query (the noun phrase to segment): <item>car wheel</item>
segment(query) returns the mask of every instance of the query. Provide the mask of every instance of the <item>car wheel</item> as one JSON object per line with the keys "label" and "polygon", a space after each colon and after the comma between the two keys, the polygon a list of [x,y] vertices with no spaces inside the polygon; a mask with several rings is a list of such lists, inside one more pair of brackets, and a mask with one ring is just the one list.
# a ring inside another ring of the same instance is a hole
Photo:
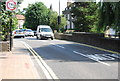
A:
{"label": "car wheel", "polygon": [[39,39],[37,35],[36,37],[38,39]]}
{"label": "car wheel", "polygon": [[42,39],[40,35],[39,40],[41,40]]}
{"label": "car wheel", "polygon": [[51,40],[53,40],[53,37],[51,37]]}

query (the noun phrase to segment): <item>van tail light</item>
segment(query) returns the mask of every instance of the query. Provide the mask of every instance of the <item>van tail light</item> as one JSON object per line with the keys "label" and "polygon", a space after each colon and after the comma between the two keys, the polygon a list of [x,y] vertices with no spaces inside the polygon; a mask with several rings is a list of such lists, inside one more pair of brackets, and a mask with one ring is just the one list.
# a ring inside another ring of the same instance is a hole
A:
{"label": "van tail light", "polygon": [[16,32],[13,33],[16,34]]}

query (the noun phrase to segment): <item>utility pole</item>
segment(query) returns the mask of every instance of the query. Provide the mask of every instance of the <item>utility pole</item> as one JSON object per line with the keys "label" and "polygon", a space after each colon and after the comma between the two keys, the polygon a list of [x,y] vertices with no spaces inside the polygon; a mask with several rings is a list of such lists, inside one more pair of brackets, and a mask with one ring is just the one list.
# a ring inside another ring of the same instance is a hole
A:
{"label": "utility pole", "polygon": [[59,1],[59,17],[60,15],[60,0]]}
{"label": "utility pole", "polygon": [[58,32],[60,30],[60,26],[59,28],[61,22],[60,11],[60,0],[59,1],[59,12],[58,21],[58,25],[59,29]]}
{"label": "utility pole", "polygon": [[12,11],[10,14],[10,51],[12,51],[12,41],[13,43],[12,38]]}

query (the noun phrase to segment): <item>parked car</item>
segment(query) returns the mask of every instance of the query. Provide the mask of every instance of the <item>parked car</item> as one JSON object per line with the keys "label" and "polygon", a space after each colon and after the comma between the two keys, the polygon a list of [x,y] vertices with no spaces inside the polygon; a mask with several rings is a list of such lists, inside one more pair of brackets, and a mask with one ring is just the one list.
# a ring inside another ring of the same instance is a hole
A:
{"label": "parked car", "polygon": [[50,26],[44,25],[39,25],[37,28],[37,33],[35,34],[37,34],[36,38],[39,39],[44,39],[47,38],[45,39],[51,38],[53,40],[54,39],[54,35],[52,30]]}
{"label": "parked car", "polygon": [[18,29],[13,31],[13,36],[16,37],[23,37],[24,39],[25,35],[24,32],[22,30]]}
{"label": "parked car", "polygon": [[25,36],[33,36],[34,38],[34,32],[30,29],[26,29],[24,32]]}

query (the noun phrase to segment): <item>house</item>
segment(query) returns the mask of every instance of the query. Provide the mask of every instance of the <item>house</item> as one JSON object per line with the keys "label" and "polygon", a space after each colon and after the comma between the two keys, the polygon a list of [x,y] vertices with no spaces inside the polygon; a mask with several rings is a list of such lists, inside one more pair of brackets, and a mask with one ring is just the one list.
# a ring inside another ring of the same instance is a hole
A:
{"label": "house", "polygon": [[22,29],[23,27],[23,25],[25,21],[25,17],[22,15],[16,15],[16,16],[18,20],[18,26],[17,24],[18,29]]}
{"label": "house", "polygon": [[71,11],[71,6],[72,8],[73,4],[72,2],[67,2],[67,6],[63,12],[64,16],[65,18],[66,16],[67,24],[65,27],[65,29],[74,29],[74,24],[73,23],[74,19],[73,19]]}

